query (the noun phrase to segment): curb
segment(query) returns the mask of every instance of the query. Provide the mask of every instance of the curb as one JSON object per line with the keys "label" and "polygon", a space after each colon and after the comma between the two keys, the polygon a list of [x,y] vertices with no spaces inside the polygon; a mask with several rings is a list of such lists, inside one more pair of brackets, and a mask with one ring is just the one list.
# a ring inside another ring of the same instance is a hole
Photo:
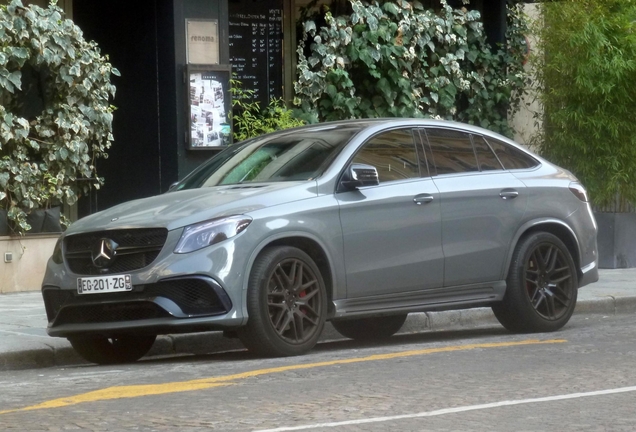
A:
{"label": "curb", "polygon": [[[404,334],[428,331],[459,330],[499,324],[490,308],[471,309],[434,312],[413,313],[409,315],[404,325],[398,334]],[[146,358],[180,355],[199,355],[244,349],[239,340],[224,337],[221,331],[189,334],[159,336]],[[32,369],[50,367],[61,367],[82,364],[88,364],[69,346],[54,347],[48,344],[40,348],[0,353],[0,371]],[[621,297],[606,296],[590,299],[578,300],[574,315],[595,314],[615,315],[636,313],[636,296]],[[327,323],[320,338],[320,342],[346,339],[335,330],[331,324]]]}

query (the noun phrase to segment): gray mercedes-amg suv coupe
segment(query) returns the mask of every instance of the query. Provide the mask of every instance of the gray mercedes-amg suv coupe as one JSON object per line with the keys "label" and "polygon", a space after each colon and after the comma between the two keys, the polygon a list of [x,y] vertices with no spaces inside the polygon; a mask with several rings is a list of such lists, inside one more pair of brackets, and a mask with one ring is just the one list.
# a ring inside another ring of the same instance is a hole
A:
{"label": "gray mercedes-amg suv coupe", "polygon": [[206,162],[164,194],[122,204],[77,221],[61,237],[48,264],[42,287],[51,336],[66,337],[83,357],[98,364],[134,361],[146,354],[158,334],[222,330],[236,334],[248,349],[263,355],[284,356],[305,353],[315,345],[327,319],[346,337],[361,339],[389,337],[399,330],[410,312],[490,306],[504,327],[515,332],[551,332],[564,326],[575,309],[578,288],[598,280],[596,226],[585,189],[573,175],[499,135],[480,128],[457,123],[414,119],[377,119],[318,124],[276,132],[230,146]]}

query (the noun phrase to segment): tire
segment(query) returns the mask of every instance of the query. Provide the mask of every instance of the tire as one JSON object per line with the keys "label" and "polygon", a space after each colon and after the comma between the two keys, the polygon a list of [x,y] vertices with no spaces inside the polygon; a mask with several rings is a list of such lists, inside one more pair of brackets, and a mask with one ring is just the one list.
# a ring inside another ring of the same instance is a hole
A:
{"label": "tire", "polygon": [[522,239],[515,248],[508,273],[506,293],[502,301],[492,306],[495,316],[504,327],[512,332],[527,333],[556,331],[564,326],[569,320],[576,306],[578,283],[576,267],[569,251],[559,238],[549,233],[535,232]]}
{"label": "tire", "polygon": [[71,344],[81,357],[90,362],[102,365],[126,363],[135,362],[145,355],[151,348],[156,338],[156,335],[151,335],[137,336],[128,335],[109,338],[103,337],[84,337],[68,338]]}
{"label": "tire", "polygon": [[336,320],[331,322],[334,327],[341,335],[351,339],[365,341],[386,339],[398,332],[403,325],[407,317],[407,314],[346,320]]}
{"label": "tire", "polygon": [[300,355],[308,352],[315,346],[324,326],[327,310],[327,298],[325,285],[319,269],[311,258],[303,251],[293,247],[283,246],[266,249],[256,260],[249,277],[247,299],[248,323],[237,330],[238,337],[249,350],[259,355],[277,357]]}

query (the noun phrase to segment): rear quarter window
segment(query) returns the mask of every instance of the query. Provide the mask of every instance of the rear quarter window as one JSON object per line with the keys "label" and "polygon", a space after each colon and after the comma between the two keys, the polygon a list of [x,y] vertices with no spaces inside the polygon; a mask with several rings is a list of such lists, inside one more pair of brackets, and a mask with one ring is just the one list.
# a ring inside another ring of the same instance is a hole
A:
{"label": "rear quarter window", "polygon": [[520,169],[527,169],[539,166],[540,162],[518,149],[512,146],[489,137],[484,137],[495,153],[503,165],[505,169],[509,170]]}
{"label": "rear quarter window", "polygon": [[432,153],[433,158],[437,171],[437,175],[472,172],[479,172],[479,167],[469,134],[465,132],[450,129],[426,128],[426,132]]}

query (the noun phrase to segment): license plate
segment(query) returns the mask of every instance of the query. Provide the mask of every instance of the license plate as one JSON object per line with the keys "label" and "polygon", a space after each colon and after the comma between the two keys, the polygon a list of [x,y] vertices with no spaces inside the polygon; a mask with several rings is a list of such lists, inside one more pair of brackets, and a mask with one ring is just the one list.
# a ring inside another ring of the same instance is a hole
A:
{"label": "license plate", "polygon": [[111,276],[86,277],[77,279],[77,289],[79,294],[87,294],[100,293],[115,292],[128,291],[132,290],[131,277],[130,275],[115,275]]}

